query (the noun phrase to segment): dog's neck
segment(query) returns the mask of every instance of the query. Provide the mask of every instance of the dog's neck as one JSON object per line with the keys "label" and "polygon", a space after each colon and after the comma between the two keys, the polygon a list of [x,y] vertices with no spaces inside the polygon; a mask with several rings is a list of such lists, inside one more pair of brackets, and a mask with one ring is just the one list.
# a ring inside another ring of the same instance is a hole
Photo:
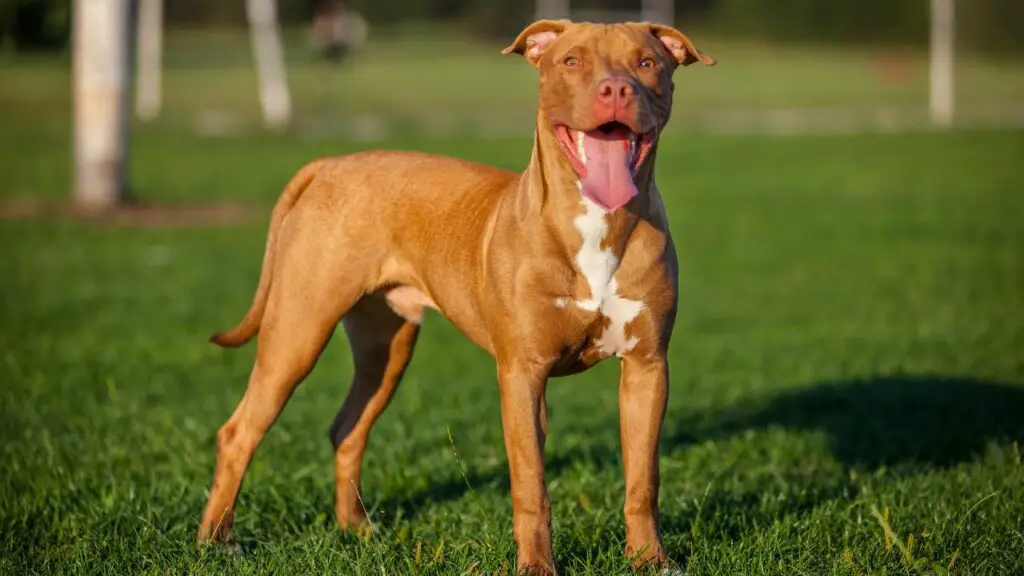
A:
{"label": "dog's neck", "polygon": [[563,246],[578,246],[582,235],[588,234],[582,227],[591,226],[596,219],[606,229],[599,245],[610,250],[620,262],[631,234],[640,220],[650,218],[660,201],[653,196],[658,194],[653,177],[653,169],[657,148],[656,144],[635,176],[638,193],[627,205],[611,213],[606,212],[582,195],[580,179],[560,149],[556,136],[543,113],[539,113],[530,162],[522,176],[515,200],[517,217],[523,222],[545,221],[552,225],[546,227],[558,236],[557,240]]}

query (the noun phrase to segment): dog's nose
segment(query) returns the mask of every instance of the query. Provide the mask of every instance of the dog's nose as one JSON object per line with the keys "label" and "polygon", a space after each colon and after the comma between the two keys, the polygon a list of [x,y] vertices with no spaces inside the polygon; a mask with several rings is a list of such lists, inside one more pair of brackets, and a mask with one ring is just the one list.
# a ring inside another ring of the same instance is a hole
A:
{"label": "dog's nose", "polygon": [[597,91],[597,98],[600,103],[615,109],[621,109],[626,107],[633,101],[635,94],[632,84],[627,79],[623,78],[612,77],[604,79],[598,84]]}

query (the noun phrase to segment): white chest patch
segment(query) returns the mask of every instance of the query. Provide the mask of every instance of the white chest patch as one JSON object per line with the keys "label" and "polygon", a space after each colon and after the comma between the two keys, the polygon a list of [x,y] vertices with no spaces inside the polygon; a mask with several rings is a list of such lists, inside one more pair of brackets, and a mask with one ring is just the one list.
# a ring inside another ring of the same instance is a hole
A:
{"label": "white chest patch", "polygon": [[[595,203],[584,197],[582,203],[586,212],[575,218],[573,223],[582,236],[582,245],[574,260],[589,285],[590,298],[573,302],[580,308],[589,311],[596,311],[611,321],[595,343],[601,352],[607,355],[621,356],[634,348],[638,342],[637,337],[625,338],[625,326],[638,315],[644,307],[642,302],[621,297],[617,292],[617,282],[614,276],[620,263],[610,249],[602,249],[601,245],[608,232],[606,213]],[[565,299],[559,299],[563,307]]]}

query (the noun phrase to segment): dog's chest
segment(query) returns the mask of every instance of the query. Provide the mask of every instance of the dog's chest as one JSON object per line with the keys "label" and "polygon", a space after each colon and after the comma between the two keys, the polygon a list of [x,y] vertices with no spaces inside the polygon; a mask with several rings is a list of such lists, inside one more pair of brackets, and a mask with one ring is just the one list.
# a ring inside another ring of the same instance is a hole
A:
{"label": "dog's chest", "polygon": [[631,351],[639,342],[639,337],[628,333],[630,324],[644,309],[644,302],[626,297],[621,292],[616,275],[620,266],[620,260],[609,247],[604,246],[609,227],[607,214],[594,203],[584,197],[583,204],[585,211],[574,219],[574,226],[581,236],[581,245],[574,257],[574,268],[585,285],[587,297],[560,297],[555,300],[555,306],[581,319],[586,325],[580,354],[597,360],[611,356],[621,356]]}

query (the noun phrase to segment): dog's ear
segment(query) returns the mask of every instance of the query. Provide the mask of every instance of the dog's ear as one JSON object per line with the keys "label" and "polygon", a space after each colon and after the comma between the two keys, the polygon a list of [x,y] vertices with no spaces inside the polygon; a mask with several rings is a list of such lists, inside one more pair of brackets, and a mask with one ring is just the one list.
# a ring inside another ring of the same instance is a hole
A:
{"label": "dog's ear", "polygon": [[712,57],[699,51],[688,37],[678,30],[670,26],[658,24],[648,24],[650,33],[660,40],[673,56],[679,65],[688,66],[698,61],[709,66],[717,65],[717,61]]}
{"label": "dog's ear", "polygon": [[532,65],[537,66],[542,55],[565,29],[572,23],[568,20],[540,20],[531,24],[520,33],[512,44],[502,50],[501,54],[506,55],[514,53],[524,56]]}

